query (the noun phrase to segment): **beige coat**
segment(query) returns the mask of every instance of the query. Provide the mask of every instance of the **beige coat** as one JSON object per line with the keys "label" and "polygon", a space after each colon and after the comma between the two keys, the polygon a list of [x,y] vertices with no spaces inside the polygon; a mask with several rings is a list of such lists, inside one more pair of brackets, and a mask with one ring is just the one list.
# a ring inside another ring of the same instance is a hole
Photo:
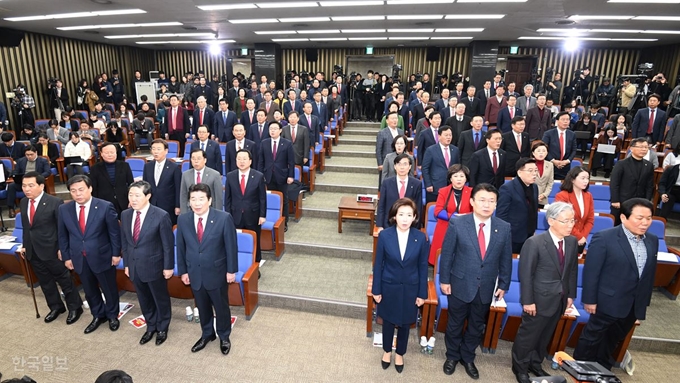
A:
{"label": "beige coat", "polygon": [[537,178],[536,183],[538,189],[539,195],[543,195],[547,197],[537,200],[540,205],[544,205],[548,203],[547,196],[550,194],[553,187],[554,181],[554,167],[552,163],[546,160],[544,163],[543,176]]}

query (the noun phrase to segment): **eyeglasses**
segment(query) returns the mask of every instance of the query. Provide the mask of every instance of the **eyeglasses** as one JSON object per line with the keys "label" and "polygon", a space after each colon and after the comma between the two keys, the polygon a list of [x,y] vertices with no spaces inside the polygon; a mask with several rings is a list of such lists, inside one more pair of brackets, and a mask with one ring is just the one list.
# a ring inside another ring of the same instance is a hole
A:
{"label": "eyeglasses", "polygon": [[482,199],[478,200],[475,200],[475,202],[481,205],[496,205],[497,201],[495,200],[491,200]]}
{"label": "eyeglasses", "polygon": [[522,171],[530,173],[538,173],[538,169],[519,169]]}
{"label": "eyeglasses", "polygon": [[555,221],[559,222],[566,225],[574,225],[576,221],[575,219],[568,220],[562,221],[564,220],[559,220],[555,219]]}
{"label": "eyeglasses", "polygon": [[649,146],[631,146],[631,148],[635,148],[640,149],[649,150]]}

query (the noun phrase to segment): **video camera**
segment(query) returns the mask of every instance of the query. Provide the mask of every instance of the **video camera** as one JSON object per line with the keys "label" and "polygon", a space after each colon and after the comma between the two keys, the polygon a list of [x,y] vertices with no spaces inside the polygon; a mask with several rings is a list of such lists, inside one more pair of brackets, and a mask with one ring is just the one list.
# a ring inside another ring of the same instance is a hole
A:
{"label": "video camera", "polygon": [[333,68],[333,72],[334,72],[339,76],[343,76],[343,66],[338,64],[335,64]]}
{"label": "video camera", "polygon": [[56,77],[51,77],[47,79],[48,85],[48,87],[56,87],[56,83],[60,80]]}
{"label": "video camera", "polygon": [[[403,70],[403,66],[400,64],[394,64],[392,68],[392,78],[393,82],[397,82],[400,81],[399,72]],[[422,79],[422,74],[421,77]]]}

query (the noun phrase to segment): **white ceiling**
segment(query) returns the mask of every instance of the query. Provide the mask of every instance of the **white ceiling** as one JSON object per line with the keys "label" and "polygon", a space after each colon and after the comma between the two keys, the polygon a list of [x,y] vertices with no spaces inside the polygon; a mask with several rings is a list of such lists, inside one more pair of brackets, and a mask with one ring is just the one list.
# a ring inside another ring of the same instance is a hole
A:
{"label": "white ceiling", "polygon": [[[253,47],[253,43],[265,43],[277,39],[304,38],[312,41],[278,42],[284,47],[331,47],[464,46],[470,43],[469,39],[458,40],[432,39],[432,37],[471,37],[475,40],[500,40],[502,45],[545,46],[558,46],[562,41],[548,40],[516,40],[521,37],[565,36],[564,32],[537,32],[538,28],[584,29],[680,30],[680,0],[671,0],[676,4],[659,4],[649,0],[644,4],[610,3],[606,0],[532,0],[506,3],[481,0],[477,3],[462,3],[458,0],[450,4],[424,4],[429,0],[413,1],[419,4],[387,5],[387,1],[379,1],[382,5],[291,7],[291,1],[279,0],[255,0],[264,8],[203,11],[197,6],[224,4],[253,4],[243,0],[112,0],[107,5],[108,0],[0,0],[0,26],[28,31],[111,44],[161,49],[194,49],[204,46],[200,44],[166,44],[136,45],[138,41],[206,40],[206,36],[198,37],[168,36],[169,37],[108,39],[103,36],[120,35],[199,33],[215,33],[216,38],[236,41],[225,46],[230,48]],[[653,42],[583,41],[584,46],[620,48],[680,43],[680,34],[634,33],[620,33],[589,31],[580,33],[581,38],[636,39],[659,39]],[[147,12],[142,14],[97,16],[30,21],[8,21],[4,18],[81,12],[111,11],[138,8]],[[574,15],[677,16],[679,21],[613,20],[582,20],[568,26],[556,24]],[[321,16],[330,17],[350,17],[347,21],[255,23],[235,24],[229,20],[252,19],[278,19]],[[102,28],[95,30],[63,31],[55,28],[85,25],[133,24],[177,21],[183,25],[146,27]],[[504,18],[495,20],[447,19],[443,15],[484,15],[503,14]],[[343,33],[294,33],[302,31],[356,30],[360,29],[381,30],[385,32]],[[443,28],[484,28],[484,32],[433,32]],[[351,18],[367,16],[398,16],[404,20],[355,20]],[[256,34],[255,31],[289,31],[284,34]],[[324,38],[341,39],[341,41],[317,41]],[[284,8],[265,8],[272,5],[288,5]],[[420,15],[429,15],[437,18],[423,20]],[[434,31],[421,32],[417,29],[429,29]],[[371,3],[362,0],[359,4]]]}

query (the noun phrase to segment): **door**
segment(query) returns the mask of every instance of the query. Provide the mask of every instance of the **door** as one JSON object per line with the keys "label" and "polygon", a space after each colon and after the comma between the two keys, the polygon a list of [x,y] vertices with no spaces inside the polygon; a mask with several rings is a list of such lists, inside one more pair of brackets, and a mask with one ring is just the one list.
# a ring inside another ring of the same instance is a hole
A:
{"label": "door", "polygon": [[523,96],[522,86],[531,80],[531,72],[534,66],[535,59],[531,58],[514,58],[508,57],[507,68],[507,72],[505,76],[505,83],[508,84],[512,82],[516,82],[516,92]]}

